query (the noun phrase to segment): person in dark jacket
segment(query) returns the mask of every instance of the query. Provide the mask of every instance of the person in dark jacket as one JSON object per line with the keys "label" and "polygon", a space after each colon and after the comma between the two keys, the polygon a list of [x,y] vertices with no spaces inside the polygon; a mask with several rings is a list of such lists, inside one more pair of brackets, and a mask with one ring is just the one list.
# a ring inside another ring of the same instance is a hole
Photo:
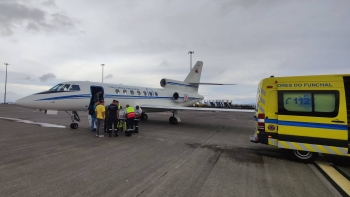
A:
{"label": "person in dark jacket", "polygon": [[116,100],[112,100],[114,101],[107,107],[107,111],[109,122],[108,120],[109,128],[109,137],[112,137],[112,133],[115,132],[114,137],[116,137],[119,135],[117,134],[118,130],[117,125],[119,117],[119,113],[118,106],[116,104]]}
{"label": "person in dark jacket", "polygon": [[99,92],[96,93],[94,97],[94,103],[99,102],[102,100],[103,100],[102,88],[101,90],[100,88]]}

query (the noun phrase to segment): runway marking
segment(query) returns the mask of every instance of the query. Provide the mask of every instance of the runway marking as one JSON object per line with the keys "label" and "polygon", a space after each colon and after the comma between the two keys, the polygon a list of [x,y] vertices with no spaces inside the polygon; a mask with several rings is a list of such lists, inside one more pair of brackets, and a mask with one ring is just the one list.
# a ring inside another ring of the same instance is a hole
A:
{"label": "runway marking", "polygon": [[61,128],[66,128],[65,126],[61,125],[53,124],[49,123],[33,122],[35,121],[25,120],[13,118],[4,117],[0,117],[0,119],[8,120],[22,123],[31,124],[36,124],[41,126],[42,127],[46,127]]}
{"label": "runway marking", "polygon": [[322,170],[327,176],[325,176],[329,178],[337,185],[334,185],[338,190],[337,186],[346,194],[349,196],[350,196],[350,181],[345,177],[329,164],[323,161],[315,161],[315,165],[321,172],[322,174]]}

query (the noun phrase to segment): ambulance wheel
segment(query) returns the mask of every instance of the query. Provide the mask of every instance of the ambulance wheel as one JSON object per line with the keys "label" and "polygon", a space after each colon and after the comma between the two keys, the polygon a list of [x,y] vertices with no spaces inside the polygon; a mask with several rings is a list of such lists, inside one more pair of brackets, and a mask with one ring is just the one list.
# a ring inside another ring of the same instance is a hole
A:
{"label": "ambulance wheel", "polygon": [[78,128],[78,124],[76,123],[71,123],[70,126],[72,129],[77,129]]}
{"label": "ambulance wheel", "polygon": [[319,154],[320,153],[311,152],[307,151],[293,150],[293,154],[294,158],[295,158],[299,161],[308,163],[313,161],[316,160]]}

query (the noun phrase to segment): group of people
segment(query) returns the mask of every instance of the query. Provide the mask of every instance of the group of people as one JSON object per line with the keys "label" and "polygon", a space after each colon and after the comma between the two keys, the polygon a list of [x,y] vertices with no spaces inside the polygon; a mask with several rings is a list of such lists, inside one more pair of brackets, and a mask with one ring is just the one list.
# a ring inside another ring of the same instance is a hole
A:
{"label": "group of people", "polygon": [[[139,133],[138,126],[139,120],[142,113],[142,109],[137,105],[135,109],[128,104],[126,105],[125,114],[119,112],[122,108],[117,100],[113,100],[111,104],[105,107],[105,103],[102,95],[102,89],[95,95],[94,100],[94,105],[89,107],[89,115],[91,115],[91,131],[96,131],[96,137],[104,137],[104,133],[105,131],[109,133],[110,138],[114,132],[114,137],[118,137],[118,133],[119,129],[122,133],[125,123],[127,128],[125,131],[125,136],[131,136],[131,133]],[[96,129],[93,128],[96,123]]]}

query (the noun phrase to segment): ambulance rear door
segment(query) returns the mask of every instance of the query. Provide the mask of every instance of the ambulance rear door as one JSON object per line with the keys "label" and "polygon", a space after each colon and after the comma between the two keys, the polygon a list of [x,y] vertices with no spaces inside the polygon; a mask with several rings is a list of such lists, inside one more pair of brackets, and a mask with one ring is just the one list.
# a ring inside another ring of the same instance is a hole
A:
{"label": "ambulance rear door", "polygon": [[345,97],[346,101],[347,118],[347,119],[346,123],[347,121],[348,131],[348,153],[350,156],[350,76],[348,76],[343,78],[344,80]]}
{"label": "ambulance rear door", "polygon": [[[348,129],[346,121],[346,108],[344,110],[345,96],[343,83],[334,83],[326,88],[288,88],[278,88],[278,147],[288,149],[339,155],[348,155]],[[320,87],[320,83],[313,83],[319,86]],[[293,87],[296,85],[292,84],[291,86]]]}

